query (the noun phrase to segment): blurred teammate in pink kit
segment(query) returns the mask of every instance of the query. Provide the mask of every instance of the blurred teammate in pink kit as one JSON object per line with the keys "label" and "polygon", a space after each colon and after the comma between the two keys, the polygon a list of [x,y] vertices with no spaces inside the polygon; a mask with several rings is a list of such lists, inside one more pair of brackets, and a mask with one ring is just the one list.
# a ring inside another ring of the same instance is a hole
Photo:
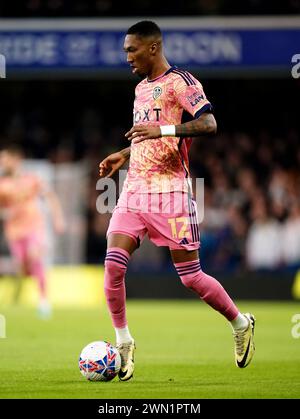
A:
{"label": "blurred teammate in pink kit", "polygon": [[170,65],[163,53],[163,41],[160,29],[153,21],[141,21],[129,28],[125,37],[124,50],[133,73],[141,77],[142,81],[136,86],[133,114],[133,126],[125,135],[130,142],[131,146],[109,156],[100,163],[100,176],[111,176],[129,159],[129,168],[120,198],[113,212],[107,234],[108,243],[105,264],[105,276],[104,287],[107,303],[115,330],[117,343],[122,362],[119,377],[123,382],[133,377],[135,342],[129,330],[126,315],[126,296],[124,278],[131,254],[136,250],[146,234],[155,245],[168,247],[175,268],[183,284],[196,293],[199,297],[225,317],[230,323],[233,330],[236,366],[243,368],[249,364],[254,354],[254,343],[253,339],[255,319],[251,313],[242,314],[219,282],[202,270],[198,252],[200,241],[196,207],[189,179],[189,167],[188,154],[192,141],[192,137],[209,136],[215,134],[217,127],[210,103],[205,94],[201,83],[189,72]]}
{"label": "blurred teammate in pink kit", "polygon": [[10,145],[0,148],[0,213],[3,219],[5,236],[11,253],[17,266],[18,273],[21,275],[28,275],[33,277],[37,280],[40,299],[38,309],[40,316],[45,318],[51,316],[51,308],[47,296],[47,285],[44,260],[46,250],[45,223],[44,217],[38,204],[38,198],[44,198],[50,210],[54,229],[56,233],[60,234],[64,232],[65,226],[62,210],[56,194],[34,174],[22,172],[22,164],[23,154],[21,149],[15,145]]}

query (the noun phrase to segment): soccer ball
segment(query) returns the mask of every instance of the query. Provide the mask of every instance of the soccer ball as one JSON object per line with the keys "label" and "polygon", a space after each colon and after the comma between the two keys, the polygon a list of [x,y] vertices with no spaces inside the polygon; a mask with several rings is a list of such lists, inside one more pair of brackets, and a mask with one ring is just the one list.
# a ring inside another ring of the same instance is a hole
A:
{"label": "soccer ball", "polygon": [[79,360],[79,367],[80,371],[85,378],[90,381],[109,381],[113,379],[118,373],[120,369],[121,365],[121,360],[120,355],[118,351],[114,346],[107,342],[103,341],[97,341],[91,343],[84,347],[80,355]]}

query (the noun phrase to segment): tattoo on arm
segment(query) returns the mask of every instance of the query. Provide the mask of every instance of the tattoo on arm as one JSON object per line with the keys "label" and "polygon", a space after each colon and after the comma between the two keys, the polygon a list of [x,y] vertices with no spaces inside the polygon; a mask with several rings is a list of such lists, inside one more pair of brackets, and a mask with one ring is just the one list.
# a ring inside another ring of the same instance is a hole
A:
{"label": "tattoo on arm", "polygon": [[195,137],[205,135],[212,135],[216,133],[217,127],[216,121],[212,113],[203,113],[200,117],[196,119],[180,125],[176,125],[176,137]]}
{"label": "tattoo on arm", "polygon": [[127,148],[120,150],[120,152],[124,158],[126,158],[128,160],[130,156],[130,147],[127,147]]}

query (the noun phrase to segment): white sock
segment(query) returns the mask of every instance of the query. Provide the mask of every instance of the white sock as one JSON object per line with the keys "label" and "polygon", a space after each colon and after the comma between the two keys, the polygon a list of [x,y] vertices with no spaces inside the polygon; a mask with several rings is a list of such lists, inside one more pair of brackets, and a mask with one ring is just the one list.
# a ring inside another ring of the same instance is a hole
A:
{"label": "white sock", "polygon": [[249,321],[248,320],[243,314],[239,313],[236,317],[235,319],[234,319],[230,322],[233,329],[234,330],[245,330],[247,329],[249,325]]}
{"label": "white sock", "polygon": [[125,328],[115,328],[116,336],[116,343],[119,344],[131,342],[135,341],[134,340],[130,334],[128,326],[123,327]]}

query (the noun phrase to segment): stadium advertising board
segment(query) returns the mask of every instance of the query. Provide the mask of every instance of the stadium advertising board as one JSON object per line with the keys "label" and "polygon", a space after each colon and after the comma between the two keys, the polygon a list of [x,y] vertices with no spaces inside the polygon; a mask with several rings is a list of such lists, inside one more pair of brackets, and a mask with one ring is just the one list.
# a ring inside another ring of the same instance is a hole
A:
{"label": "stadium advertising board", "polygon": [[[208,72],[244,71],[257,72],[270,70],[290,74],[291,57],[295,54],[300,43],[300,19],[295,17],[283,18],[273,18],[226,18],[156,19],[163,29],[166,54],[171,63]],[[52,70],[95,72],[106,72],[111,69],[128,76],[125,55],[123,51],[124,32],[135,21],[131,19],[105,19],[101,20],[89,19],[67,19],[13,20],[0,21],[0,52],[6,59],[8,71],[34,71]]]}

